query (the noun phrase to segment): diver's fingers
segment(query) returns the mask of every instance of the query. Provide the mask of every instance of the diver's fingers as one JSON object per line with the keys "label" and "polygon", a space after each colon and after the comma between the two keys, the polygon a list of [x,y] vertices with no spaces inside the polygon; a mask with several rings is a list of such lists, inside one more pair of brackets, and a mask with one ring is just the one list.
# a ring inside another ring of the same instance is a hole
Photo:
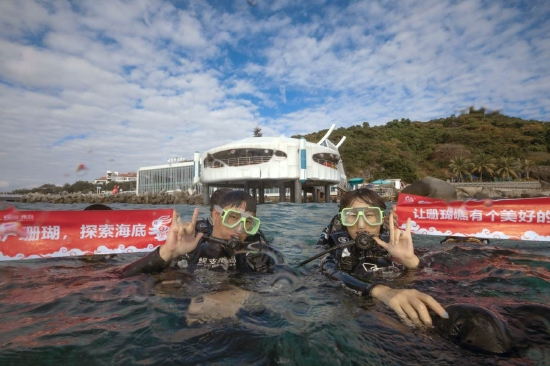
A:
{"label": "diver's fingers", "polygon": [[178,223],[179,216],[178,212],[174,209],[173,209],[171,225],[171,228],[176,228]]}
{"label": "diver's fingers", "polygon": [[414,308],[420,319],[425,325],[430,326],[432,325],[432,320],[429,314],[426,306],[422,301],[417,298],[413,299],[412,299],[411,303]]}
{"label": "diver's fingers", "polygon": [[394,225],[397,227],[399,227],[399,223],[398,216],[396,210],[396,206],[393,206],[391,210],[390,214],[393,218],[394,220]]}
{"label": "diver's fingers", "polygon": [[190,236],[194,235],[195,231],[197,218],[198,218],[199,210],[198,208],[195,208],[193,213],[192,220],[187,222],[183,224],[183,227],[182,240],[184,235],[186,236]]}
{"label": "diver's fingers", "polygon": [[179,228],[180,218],[178,213],[174,208],[172,215],[172,219],[169,234],[177,239],[179,239]]}
{"label": "diver's fingers", "polygon": [[409,217],[407,220],[405,232],[406,234],[410,235],[411,231],[411,220]]}
{"label": "diver's fingers", "polygon": [[191,236],[193,235],[195,231],[195,226],[191,223],[193,222],[187,222],[183,225],[182,236],[182,240],[184,236]]}
{"label": "diver's fingers", "polygon": [[178,240],[180,240],[181,241],[186,234],[186,227],[187,223],[182,223],[180,218],[178,225]]}
{"label": "diver's fingers", "polygon": [[392,307],[393,309],[400,318],[406,325],[411,327],[415,325],[414,324],[409,318],[406,313],[401,306],[397,305],[398,306]]}
{"label": "diver's fingers", "polygon": [[436,312],[439,316],[443,318],[448,319],[449,317],[447,313],[443,307],[431,296],[427,294],[419,292],[417,297],[429,307]]}
{"label": "diver's fingers", "polygon": [[409,319],[411,320],[413,324],[417,325],[421,325],[421,321],[420,320],[417,312],[415,308],[408,302],[401,305],[401,306],[403,310],[406,314]]}
{"label": "diver's fingers", "polygon": [[185,235],[185,225],[181,222],[181,218],[179,214],[176,210],[173,210],[172,222],[171,224],[170,233],[175,237],[177,241],[181,241],[182,240],[184,235]]}
{"label": "diver's fingers", "polygon": [[193,227],[195,227],[198,217],[199,213],[199,209],[197,208],[195,208],[193,214],[191,223],[193,224]]}
{"label": "diver's fingers", "polygon": [[395,233],[395,231],[393,219],[393,215],[390,214],[389,219],[389,226],[390,238],[389,242],[392,243],[394,243]]}

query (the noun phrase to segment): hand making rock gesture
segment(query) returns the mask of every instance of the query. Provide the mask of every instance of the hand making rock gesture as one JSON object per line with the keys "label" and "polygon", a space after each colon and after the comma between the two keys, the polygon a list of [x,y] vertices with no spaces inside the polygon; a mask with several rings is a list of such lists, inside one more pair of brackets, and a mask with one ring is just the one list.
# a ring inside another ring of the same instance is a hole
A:
{"label": "hand making rock gesture", "polygon": [[390,236],[389,244],[379,238],[375,237],[376,242],[398,261],[406,267],[410,269],[417,268],[419,264],[419,258],[415,255],[413,242],[411,232],[411,219],[407,219],[406,227],[405,231],[400,230],[394,222],[394,212],[393,208],[389,216],[389,223],[388,227]]}
{"label": "hand making rock gesture", "polygon": [[195,208],[192,219],[192,221],[183,223],[178,213],[173,209],[172,221],[167,239],[165,244],[161,246],[159,254],[164,261],[168,262],[182,255],[189,253],[195,249],[203,235],[203,232],[196,235],[195,230],[196,224],[199,212],[199,208]]}

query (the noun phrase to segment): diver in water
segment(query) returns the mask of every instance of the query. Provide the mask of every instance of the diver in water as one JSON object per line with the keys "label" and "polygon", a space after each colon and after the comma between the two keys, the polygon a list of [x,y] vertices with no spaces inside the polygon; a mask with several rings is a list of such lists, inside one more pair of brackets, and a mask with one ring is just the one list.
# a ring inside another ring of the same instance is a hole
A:
{"label": "diver in water", "polygon": [[[394,225],[393,213],[388,215],[386,223],[382,214],[386,207],[384,201],[373,191],[363,188],[345,194],[342,198],[339,213],[325,229],[318,242],[328,248],[321,254],[329,252],[323,259],[321,267],[323,272],[332,278],[342,281],[345,286],[364,295],[379,299],[391,308],[407,323],[413,322],[419,325],[419,320],[428,325],[433,325],[433,330],[464,349],[489,354],[512,355],[537,346],[547,347],[550,342],[550,307],[542,304],[502,304],[499,310],[473,304],[450,304],[443,309],[431,296],[415,290],[404,290],[392,289],[382,284],[385,277],[392,277],[393,273],[421,267],[420,260],[414,251],[410,230],[410,220],[404,233],[398,231]],[[469,242],[484,244],[482,240],[462,237],[445,238],[442,242]],[[318,255],[301,263],[307,263]]]}
{"label": "diver in water", "polygon": [[199,209],[196,208],[191,222],[182,223],[178,214],[174,211],[170,231],[166,242],[154,251],[120,270],[123,277],[133,276],[138,273],[158,273],[169,267],[174,260],[178,257],[178,267],[183,268],[190,266],[211,269],[234,270],[241,272],[265,272],[270,271],[278,264],[282,264],[283,260],[282,255],[276,250],[263,242],[250,243],[246,238],[257,234],[260,226],[260,219],[256,217],[256,204],[254,198],[244,191],[232,191],[222,196],[219,205],[215,205],[212,214],[212,230],[211,235],[195,231]]}
{"label": "diver in water", "polygon": [[[184,223],[174,209],[170,230],[166,242],[151,253],[117,271],[124,278],[141,273],[160,273],[177,263],[178,269],[165,275],[176,274],[182,271],[181,277],[187,282],[194,280],[192,276],[193,270],[203,269],[221,272],[229,271],[242,272],[277,272],[283,275],[293,275],[284,262],[283,255],[263,241],[251,242],[245,241],[258,233],[261,221],[256,216],[256,204],[254,198],[244,191],[231,191],[222,196],[218,205],[214,205],[212,212],[212,230],[210,234],[196,231],[199,210],[195,209],[192,220]],[[192,298],[186,317],[187,325],[235,316],[239,309],[263,309],[258,295],[229,284],[229,289],[212,293],[203,294]]]}
{"label": "diver in water", "polygon": [[328,277],[344,282],[345,287],[363,295],[380,300],[394,310],[401,319],[407,323],[432,325],[432,320],[428,312],[428,307],[441,317],[445,318],[449,316],[440,304],[431,296],[413,289],[393,289],[381,283],[386,283],[387,277],[393,277],[410,269],[418,268],[420,261],[415,253],[410,228],[410,220],[408,220],[405,231],[398,230],[394,222],[394,214],[389,214],[387,227],[384,227],[384,212],[386,206],[382,198],[375,192],[366,187],[346,193],[341,199],[339,215],[332,220],[330,225],[326,228],[318,242],[330,252],[323,258],[321,268]]}

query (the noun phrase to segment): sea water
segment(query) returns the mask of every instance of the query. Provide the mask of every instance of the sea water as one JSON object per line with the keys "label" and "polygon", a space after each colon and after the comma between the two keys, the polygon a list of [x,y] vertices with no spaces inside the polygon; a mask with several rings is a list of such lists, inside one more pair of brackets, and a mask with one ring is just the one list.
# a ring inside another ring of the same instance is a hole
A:
{"label": "sea water", "polygon": [[[283,204],[258,205],[258,215],[262,221],[262,229],[271,243],[281,251],[296,275],[223,273],[209,271],[197,272],[193,287],[186,285],[188,279],[145,274],[123,279],[115,275],[117,269],[139,258],[141,254],[122,254],[112,258],[99,257],[94,259],[64,258],[0,262],[0,365],[277,365],[550,365],[550,344],[537,344],[511,356],[489,355],[462,349],[430,329],[408,327],[383,303],[362,298],[342,288],[341,283],[330,280],[319,272],[320,258],[301,267],[297,264],[321,251],[315,244],[322,230],[337,211],[337,204]],[[432,264],[395,285],[428,293],[442,304],[467,303],[489,307],[506,321],[506,306],[524,303],[548,304],[550,299],[550,242],[491,241],[491,247],[455,247],[439,245],[440,237],[414,235],[414,244]],[[238,311],[235,316],[189,324],[188,310],[192,298],[202,294],[213,293],[232,285],[255,294],[252,311]],[[46,210],[81,210],[87,205],[15,204],[19,209]],[[113,204],[114,209],[146,209],[165,206]],[[191,218],[194,206],[176,205],[176,210],[185,218]],[[201,217],[207,217],[208,207],[200,206]]]}

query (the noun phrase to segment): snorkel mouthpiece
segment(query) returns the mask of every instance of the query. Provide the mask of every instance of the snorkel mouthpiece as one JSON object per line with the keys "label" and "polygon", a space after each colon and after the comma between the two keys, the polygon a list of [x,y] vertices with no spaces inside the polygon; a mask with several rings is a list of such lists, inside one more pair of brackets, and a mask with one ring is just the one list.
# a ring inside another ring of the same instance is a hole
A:
{"label": "snorkel mouthpiece", "polygon": [[371,250],[376,247],[377,244],[372,234],[365,232],[361,232],[359,233],[358,233],[355,239],[355,244],[359,249],[364,250]]}

